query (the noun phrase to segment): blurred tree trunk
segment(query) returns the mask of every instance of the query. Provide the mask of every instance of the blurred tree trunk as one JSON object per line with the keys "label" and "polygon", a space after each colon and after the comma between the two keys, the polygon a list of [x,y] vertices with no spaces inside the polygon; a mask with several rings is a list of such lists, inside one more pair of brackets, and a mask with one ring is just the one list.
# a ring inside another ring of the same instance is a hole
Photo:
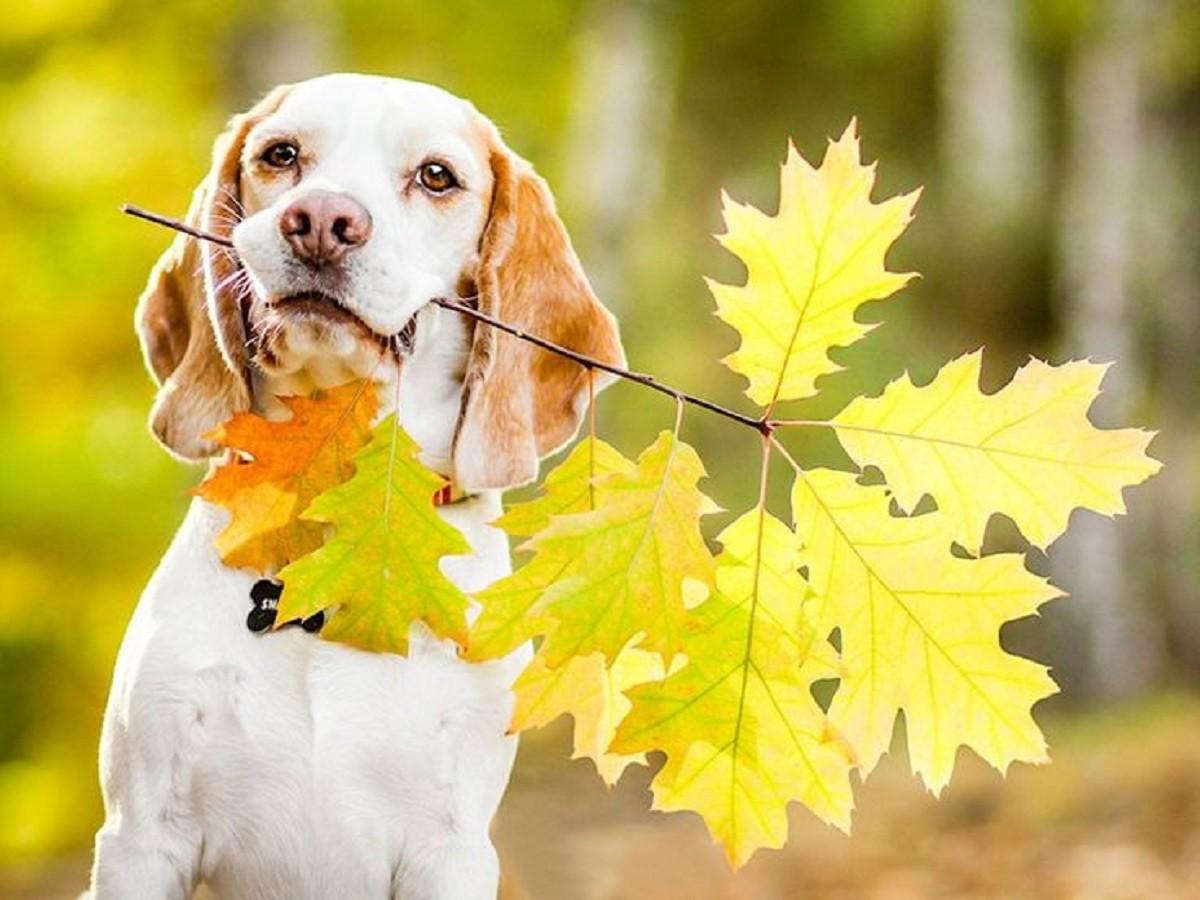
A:
{"label": "blurred tree trunk", "polygon": [[1037,243],[1020,237],[1043,226],[1045,219],[1044,183],[1046,179],[1043,120],[1023,46],[1023,5],[1005,0],[949,0],[943,7],[940,144],[942,169],[954,245],[948,256],[959,271],[955,280],[971,289],[970,320],[960,325],[976,342],[987,340],[990,349],[1002,355],[1009,349],[999,343],[1007,338],[1010,347],[1028,346],[1014,299],[1027,292],[1029,262],[1014,250]]}
{"label": "blurred tree trunk", "polygon": [[233,109],[244,109],[275,85],[303,80],[323,73],[335,56],[333,42],[336,26],[329,20],[328,11],[324,14],[273,0],[250,7],[251,11],[240,15],[230,30],[226,53],[228,63],[224,68],[225,79],[223,87]]}
{"label": "blurred tree trunk", "polygon": [[632,234],[639,212],[654,205],[661,182],[671,99],[671,72],[662,19],[669,12],[670,0],[594,0],[582,37],[574,109],[569,131],[566,159],[566,198],[577,220],[572,230],[594,287],[602,298],[621,296]]}
{"label": "blurred tree trunk", "polygon": [[1151,451],[1166,464],[1153,486],[1154,591],[1161,599],[1173,657],[1191,683],[1200,675],[1200,526],[1196,507],[1200,492],[1200,430],[1197,426],[1197,388],[1200,384],[1200,203],[1200,174],[1195,163],[1200,156],[1200,106],[1195,95],[1178,96],[1170,86],[1159,84],[1153,105],[1158,115],[1147,117],[1143,138],[1146,174],[1142,192],[1154,202],[1142,204],[1137,243],[1144,270],[1144,290],[1155,316],[1155,400],[1150,421],[1161,430]]}
{"label": "blurred tree trunk", "polygon": [[975,237],[989,243],[1005,237],[1033,217],[1045,175],[1040,165],[1041,123],[1021,45],[1020,5],[1003,0],[949,0],[945,9],[945,33],[942,72],[942,162],[958,223],[966,223]]}
{"label": "blurred tree trunk", "polygon": [[[1093,28],[1081,38],[1067,76],[1068,142],[1059,227],[1059,288],[1063,304],[1066,348],[1072,356],[1117,362],[1105,381],[1105,393],[1097,405],[1099,423],[1110,425],[1135,419],[1135,406],[1146,384],[1136,336],[1138,323],[1131,297],[1138,263],[1133,254],[1134,216],[1142,194],[1138,180],[1142,122],[1141,61],[1145,16],[1144,0],[1107,0],[1099,5]],[[1121,522],[1076,512],[1071,532],[1055,547],[1056,581],[1075,598],[1067,605],[1085,650],[1079,671],[1070,671],[1077,661],[1068,658],[1063,676],[1094,697],[1128,696],[1149,687],[1161,670],[1163,643],[1160,621],[1147,604],[1149,567],[1141,566],[1148,549],[1147,523],[1140,515]]]}

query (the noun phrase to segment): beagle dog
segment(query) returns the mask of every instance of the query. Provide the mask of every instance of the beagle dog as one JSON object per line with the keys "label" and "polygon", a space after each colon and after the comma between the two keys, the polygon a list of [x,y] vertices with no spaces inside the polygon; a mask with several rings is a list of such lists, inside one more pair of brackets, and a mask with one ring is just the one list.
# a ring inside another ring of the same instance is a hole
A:
{"label": "beagle dog", "polygon": [[[368,376],[378,383],[383,416],[398,404],[402,425],[422,447],[424,463],[451,478],[467,499],[439,509],[466,537],[474,552],[444,560],[444,572],[467,593],[511,572],[507,537],[489,524],[500,514],[500,491],[535,479],[540,459],[574,437],[588,399],[588,375],[579,365],[429,303],[433,297],[466,297],[493,316],[607,362],[624,363],[616,322],[592,293],[544,183],[471,104],[429,84],[339,73],[276,89],[231,123],[215,144],[212,167],[194,195],[189,223],[232,240],[234,251],[181,234],[155,266],[135,313],[146,364],[160,387],[151,415],[152,431],[170,452],[202,462],[217,451],[205,434],[240,410],[286,416],[277,398]],[[529,658],[528,647],[492,664],[470,664],[416,623],[408,656],[363,652],[292,627],[255,633],[246,624],[257,574],[223,566],[212,545],[227,513],[197,498],[136,608],[118,655],[103,727],[100,761],[106,820],[97,835],[91,889],[95,900],[184,900],[203,882],[219,897],[240,900],[485,899],[498,894],[498,862],[488,831],[510,774],[517,738],[506,733],[512,702],[509,686]],[[404,334],[402,366],[380,349]]]}

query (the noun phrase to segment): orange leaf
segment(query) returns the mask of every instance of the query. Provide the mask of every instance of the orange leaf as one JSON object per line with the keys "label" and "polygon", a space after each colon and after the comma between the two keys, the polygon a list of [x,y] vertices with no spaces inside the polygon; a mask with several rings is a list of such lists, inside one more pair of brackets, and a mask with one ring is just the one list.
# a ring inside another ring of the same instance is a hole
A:
{"label": "orange leaf", "polygon": [[232,515],[229,525],[217,536],[215,544],[225,564],[270,574],[323,544],[325,525],[299,517],[316,496],[349,478],[354,472],[353,456],[369,441],[371,421],[377,410],[377,399],[367,380],[359,380],[305,397],[280,397],[293,416],[286,421],[273,422],[251,413],[240,413],[210,433],[209,438],[234,452],[195,491],[200,497],[228,509]]}

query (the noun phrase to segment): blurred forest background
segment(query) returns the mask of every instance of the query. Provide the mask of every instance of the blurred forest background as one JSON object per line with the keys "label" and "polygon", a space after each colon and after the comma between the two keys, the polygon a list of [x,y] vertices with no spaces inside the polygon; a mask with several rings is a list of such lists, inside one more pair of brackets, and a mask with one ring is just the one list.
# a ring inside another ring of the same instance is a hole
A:
{"label": "blurred forest background", "polygon": [[[620,317],[632,365],[734,406],[741,382],[715,363],[736,341],[713,317],[701,274],[736,280],[740,268],[710,237],[720,229],[719,189],[772,210],[788,136],[810,160],[857,114],[868,158],[881,159],[879,197],[925,184],[917,219],[890,260],[925,277],[871,312],[888,324],[839,358],[849,370],[824,380],[824,396],[790,411],[825,413],[907,369],[926,380],[946,358],[986,343],[985,377],[994,389],[1031,353],[1059,361],[1076,355],[1115,361],[1097,419],[1161,428],[1151,451],[1168,465],[1161,475],[1129,496],[1130,516],[1117,522],[1077,513],[1072,533],[1034,564],[1074,597],[1005,630],[1006,645],[1051,664],[1064,693],[1039,707],[1057,762],[999,779],[965,754],[962,776],[935,805],[903,771],[903,748],[862,789],[856,837],[845,839],[798,811],[790,849],[763,855],[733,880],[695,818],[650,816],[643,770],[606,794],[585,763],[569,763],[563,728],[527,736],[497,836],[513,879],[533,897],[1200,897],[1200,569],[1197,393],[1200,356],[1200,4],[1192,0],[564,0],[543,2],[306,0],[244,4],[226,0],[15,0],[0,9],[0,270],[8,273],[0,326],[0,896],[70,897],[84,886],[88,846],[101,814],[94,762],[102,708],[118,641],[141,587],[169,540],[199,473],[165,457],[143,424],[153,394],[130,327],[134,300],[169,234],[116,214],[122,200],[181,215],[223,121],[273,84],[332,70],[359,70],[432,81],[473,100],[550,180],[596,289]],[[708,491],[728,506],[751,501],[758,442],[722,420],[691,410],[683,427],[715,473]],[[672,418],[669,403],[624,384],[601,398],[601,432],[634,453]]]}

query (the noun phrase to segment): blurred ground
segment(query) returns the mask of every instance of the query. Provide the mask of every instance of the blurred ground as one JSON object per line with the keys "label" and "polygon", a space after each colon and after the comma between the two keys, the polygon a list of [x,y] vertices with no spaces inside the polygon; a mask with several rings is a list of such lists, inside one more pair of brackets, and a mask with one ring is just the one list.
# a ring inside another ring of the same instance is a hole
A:
{"label": "blurred ground", "polygon": [[[569,762],[568,730],[561,726],[528,736],[498,824],[497,840],[510,882],[511,900],[853,900],[931,900],[937,898],[1084,900],[1191,900],[1200,892],[1200,699],[1169,695],[1133,706],[1046,721],[1055,759],[1049,767],[1016,767],[1006,781],[964,752],[956,778],[939,801],[929,797],[905,770],[903,752],[894,753],[859,791],[854,836],[847,838],[794,808],[791,842],[782,852],[761,852],[740,874],[731,874],[697,817],[646,813],[649,770],[634,767],[614,791],[606,792],[586,761]],[[5,874],[0,882],[0,896],[14,900],[64,900],[75,897],[86,881],[87,858],[76,858],[47,870]]]}
{"label": "blurred ground", "polygon": [[697,817],[645,813],[647,770],[633,769],[611,795],[606,795],[584,763],[561,763],[568,753],[560,740],[534,738],[523,747],[523,759],[502,814],[499,842],[503,856],[531,898],[538,900],[780,900],[796,898],[923,900],[930,898],[1078,898],[1082,900],[1200,899],[1200,702],[1174,697],[1139,706],[1046,723],[1055,762],[1048,767],[1015,767],[1006,781],[965,751],[956,778],[939,801],[930,797],[906,771],[903,752],[893,754],[859,791],[854,836],[847,838],[794,807],[790,845],[781,852],[760,852],[741,873],[732,876]]}

